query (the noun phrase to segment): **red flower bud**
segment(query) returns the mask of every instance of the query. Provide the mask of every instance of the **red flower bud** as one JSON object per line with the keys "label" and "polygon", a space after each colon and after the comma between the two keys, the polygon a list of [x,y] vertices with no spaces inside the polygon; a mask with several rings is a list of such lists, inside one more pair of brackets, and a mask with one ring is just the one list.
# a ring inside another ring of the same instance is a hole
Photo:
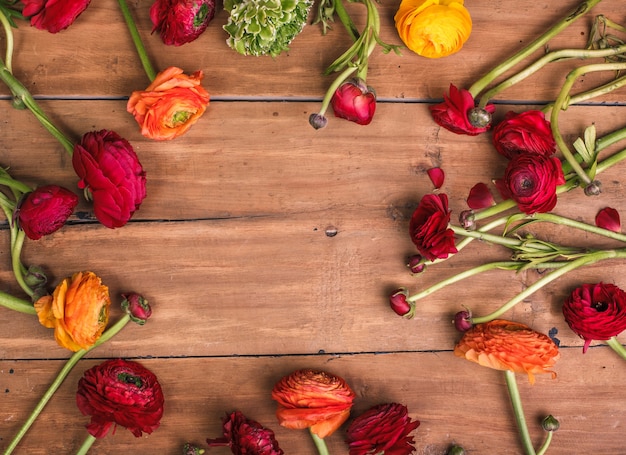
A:
{"label": "red flower bud", "polygon": [[407,301],[408,293],[405,288],[399,288],[391,294],[389,299],[391,308],[393,309],[395,313],[408,319],[410,319],[414,316],[415,312],[415,305]]}
{"label": "red flower bud", "polygon": [[366,86],[364,81],[360,79],[355,79],[344,83],[335,91],[331,100],[331,104],[336,117],[342,118],[356,123],[362,125],[367,125],[372,121],[376,107],[376,97],[375,93],[371,87]]}
{"label": "red flower bud", "polygon": [[146,321],[150,318],[152,311],[150,306],[145,298],[139,294],[130,292],[132,293],[122,294],[122,298],[124,299],[121,304],[122,309],[129,315],[132,321],[140,325],[144,325]]}
{"label": "red flower bud", "polygon": [[160,34],[162,41],[167,45],[179,46],[183,44],[191,42],[198,38],[206,29],[209,23],[213,18],[215,14],[215,0],[156,0],[150,9],[150,17],[153,24],[153,34],[155,31]]}
{"label": "red flower bud", "polygon": [[16,211],[17,220],[20,228],[23,229],[27,237],[33,240],[37,240],[43,236],[51,234],[61,228],[65,223],[78,203],[78,197],[70,191],[64,188],[54,185],[47,185],[36,189],[30,193],[26,193],[20,202]]}
{"label": "red flower bud", "polygon": [[426,266],[423,262],[423,258],[421,255],[417,254],[410,257],[409,257],[407,265],[411,271],[412,274],[417,274],[421,273],[425,270]]}
{"label": "red flower bud", "polygon": [[284,453],[275,438],[274,432],[270,429],[264,427],[259,423],[253,420],[246,418],[244,414],[238,411],[227,414],[223,421],[223,438],[207,439],[208,447],[225,446],[230,447],[231,451],[234,455],[243,455],[247,454],[262,455],[283,455]]}
{"label": "red flower bud", "polygon": [[460,311],[455,314],[454,320],[454,324],[456,329],[461,332],[465,332],[472,328],[473,324],[471,318],[471,313],[468,311]]}

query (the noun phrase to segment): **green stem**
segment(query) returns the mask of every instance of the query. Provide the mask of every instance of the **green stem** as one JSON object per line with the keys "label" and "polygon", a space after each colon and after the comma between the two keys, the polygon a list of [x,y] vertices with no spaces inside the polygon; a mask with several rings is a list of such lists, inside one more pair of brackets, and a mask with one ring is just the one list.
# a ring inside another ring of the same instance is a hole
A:
{"label": "green stem", "polygon": [[89,349],[82,349],[76,352],[70,357],[49,388],[42,397],[34,410],[26,421],[22,426],[5,451],[3,455],[10,455],[17,446],[43,409],[63,382],[67,376],[79,360],[90,351],[109,340],[125,327],[130,320],[130,316],[126,314],[116,323],[104,332],[98,340]]}
{"label": "green stem", "polygon": [[626,348],[618,341],[616,337],[613,337],[606,341],[606,344],[612,348],[617,354],[625,360],[626,360]]}
{"label": "green stem", "polygon": [[12,60],[14,44],[12,29],[10,23],[4,14],[0,9],[0,21],[4,29],[7,43],[6,44],[6,52],[5,56],[6,66],[8,70],[12,73]]}
{"label": "green stem", "polygon": [[33,191],[32,188],[10,177],[0,177],[0,184],[8,187],[21,193],[28,193]]}
{"label": "green stem", "polygon": [[329,453],[325,440],[317,435],[311,431],[310,430],[310,434],[318,451],[319,455],[329,455]]}
{"label": "green stem", "polygon": [[27,301],[13,296],[4,292],[0,291],[0,305],[11,310],[17,311],[22,313],[36,315],[36,311],[34,307],[31,303]]}
{"label": "green stem", "polygon": [[[473,231],[468,231],[459,226],[453,225],[449,225],[449,227],[455,234],[473,238],[504,246],[508,248],[514,249],[526,243],[522,240],[515,239],[500,235],[490,234],[481,230]],[[554,251],[550,248],[537,244],[532,246],[537,249],[548,251]]]}
{"label": "green stem", "polygon": [[21,252],[23,245],[25,237],[25,233],[23,230],[19,230],[15,237],[15,241],[11,249],[11,256],[12,268],[16,279],[18,283],[25,293],[31,297],[34,295],[34,292],[26,282],[25,282],[23,274],[24,268],[21,262]]}
{"label": "green stem", "polygon": [[520,62],[545,45],[551,39],[576,20],[584,15],[594,6],[598,4],[602,0],[588,0],[580,3],[575,10],[559,21],[555,24],[547,31],[527,46],[497,66],[473,84],[469,89],[469,91],[475,99],[491,82]]}
{"label": "green stem", "polygon": [[359,32],[345,8],[342,0],[333,0],[333,4],[335,12],[347,31],[350,36],[354,41],[358,40],[360,36]]}
{"label": "green stem", "polygon": [[356,67],[348,67],[337,77],[329,87],[323,100],[319,113],[319,115],[323,116],[328,108],[335,92],[343,82],[349,78],[357,69]]}
{"label": "green stem", "polygon": [[596,139],[596,152],[600,153],[599,152],[604,149],[626,138],[626,128],[621,128],[600,138]]}
{"label": "green stem", "polygon": [[136,25],[129,10],[128,6],[125,0],[118,0],[119,5],[128,28],[142,64],[145,72],[150,81],[154,80],[156,76],[156,72],[153,67],[150,61]]}
{"label": "green stem", "polygon": [[515,373],[509,370],[504,371],[506,383],[513,409],[519,432],[526,455],[536,455],[530,436],[523,410],[520,393],[516,382]]}
{"label": "green stem", "polygon": [[549,431],[546,433],[548,433],[544,442],[537,452],[536,455],[544,455],[549,447],[553,436],[554,431]]}
{"label": "green stem", "polygon": [[88,434],[82,445],[76,453],[76,455],[83,455],[87,454],[93,444],[96,440],[96,438],[90,434]]}
{"label": "green stem", "polygon": [[596,226],[574,220],[558,215],[550,213],[537,213],[533,215],[527,216],[527,219],[531,219],[563,225],[606,237],[615,240],[626,243],[626,234],[622,234],[621,232],[616,232]]}

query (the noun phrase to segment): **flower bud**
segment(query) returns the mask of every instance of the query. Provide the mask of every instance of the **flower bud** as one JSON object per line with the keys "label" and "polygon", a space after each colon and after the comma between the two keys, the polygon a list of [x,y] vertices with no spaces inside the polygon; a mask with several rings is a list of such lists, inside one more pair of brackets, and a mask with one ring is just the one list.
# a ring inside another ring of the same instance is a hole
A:
{"label": "flower bud", "polygon": [[416,254],[409,257],[408,260],[407,266],[411,271],[412,274],[418,274],[424,271],[426,266],[421,255]]}
{"label": "flower bud", "polygon": [[448,450],[447,455],[465,455],[466,453],[464,449],[460,446],[456,445],[454,445]]}
{"label": "flower bud", "polygon": [[309,122],[312,127],[316,129],[321,129],[325,127],[327,125],[328,121],[326,117],[318,113],[314,113],[309,116]]}
{"label": "flower bud", "polygon": [[584,194],[587,196],[597,196],[601,194],[601,182],[597,180],[593,180],[590,184],[586,186],[584,190]]}
{"label": "flower bud", "polygon": [[455,314],[454,320],[454,324],[456,329],[461,332],[465,332],[472,328],[473,325],[471,317],[471,311],[460,311]]}
{"label": "flower bud", "polygon": [[474,230],[476,225],[475,222],[475,214],[473,210],[463,210],[459,215],[459,221],[462,227],[467,231]]}
{"label": "flower bud", "polygon": [[182,455],[201,455],[205,453],[205,450],[195,446],[193,444],[189,443],[185,443],[183,447]]}
{"label": "flower bud", "polygon": [[413,318],[415,311],[415,307],[414,303],[407,301],[408,293],[407,288],[399,288],[391,294],[389,299],[391,308],[393,309],[395,313],[408,319]]}
{"label": "flower bud", "polygon": [[556,431],[559,429],[560,425],[559,421],[551,415],[548,415],[548,416],[544,418],[541,425],[544,430],[550,432]]}
{"label": "flower bud", "polygon": [[468,117],[469,123],[473,126],[477,128],[483,128],[488,127],[491,123],[492,119],[492,115],[487,109],[481,108],[476,107],[468,111]]}
{"label": "flower bud", "polygon": [[15,215],[19,226],[28,238],[33,240],[37,240],[44,236],[51,234],[61,228],[72,214],[79,200],[75,194],[69,190],[55,185],[47,185],[38,188],[31,192],[25,194],[20,200]]}
{"label": "flower bud", "polygon": [[132,321],[140,325],[144,325],[146,321],[150,318],[152,311],[146,299],[142,296],[136,293],[121,294],[123,299],[124,299],[121,304],[122,309],[129,315]]}

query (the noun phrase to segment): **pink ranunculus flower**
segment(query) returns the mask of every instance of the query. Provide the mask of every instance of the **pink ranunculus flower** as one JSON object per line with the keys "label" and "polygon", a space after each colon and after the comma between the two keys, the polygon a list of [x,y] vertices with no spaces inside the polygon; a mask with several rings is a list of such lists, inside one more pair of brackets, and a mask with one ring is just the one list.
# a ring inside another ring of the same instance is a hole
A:
{"label": "pink ranunculus flower", "polygon": [[372,120],[375,113],[376,105],[376,95],[373,89],[365,84],[362,79],[353,79],[342,84],[335,92],[331,100],[331,104],[336,117],[342,118],[356,123],[360,125],[368,125]]}
{"label": "pink ranunculus flower", "polygon": [[191,42],[198,38],[206,29],[208,25],[215,15],[215,0],[156,0],[150,9],[150,17],[153,24],[153,32],[159,33],[164,44],[178,46]]}
{"label": "pink ranunculus flower", "polygon": [[89,5],[91,0],[21,0],[24,5],[22,13],[26,18],[30,18],[31,25],[41,30],[46,30],[52,33],[56,33],[72,25],[75,20]]}
{"label": "pink ranunculus flower", "polygon": [[20,228],[21,228],[29,239],[37,240],[56,231],[62,227],[73,212],[78,202],[78,196],[69,190],[55,185],[47,185],[35,189],[34,191],[25,194],[19,203],[16,213],[16,219]]}

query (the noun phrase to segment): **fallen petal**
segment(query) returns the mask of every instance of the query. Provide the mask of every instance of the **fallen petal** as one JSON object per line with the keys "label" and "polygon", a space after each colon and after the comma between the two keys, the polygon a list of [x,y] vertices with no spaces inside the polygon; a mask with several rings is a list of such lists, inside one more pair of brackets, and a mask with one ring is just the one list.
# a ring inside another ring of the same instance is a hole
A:
{"label": "fallen petal", "polygon": [[621,232],[621,225],[619,213],[615,209],[610,207],[606,207],[598,212],[596,216],[595,221],[596,226],[609,230],[616,232]]}
{"label": "fallen petal", "polygon": [[467,203],[470,208],[475,210],[489,207],[495,204],[494,198],[491,192],[485,183],[480,182],[473,186],[470,190],[469,195],[467,199]]}
{"label": "fallen petal", "polygon": [[444,171],[440,168],[432,168],[427,171],[428,175],[432,182],[435,188],[435,189],[439,189],[443,185],[445,177]]}

